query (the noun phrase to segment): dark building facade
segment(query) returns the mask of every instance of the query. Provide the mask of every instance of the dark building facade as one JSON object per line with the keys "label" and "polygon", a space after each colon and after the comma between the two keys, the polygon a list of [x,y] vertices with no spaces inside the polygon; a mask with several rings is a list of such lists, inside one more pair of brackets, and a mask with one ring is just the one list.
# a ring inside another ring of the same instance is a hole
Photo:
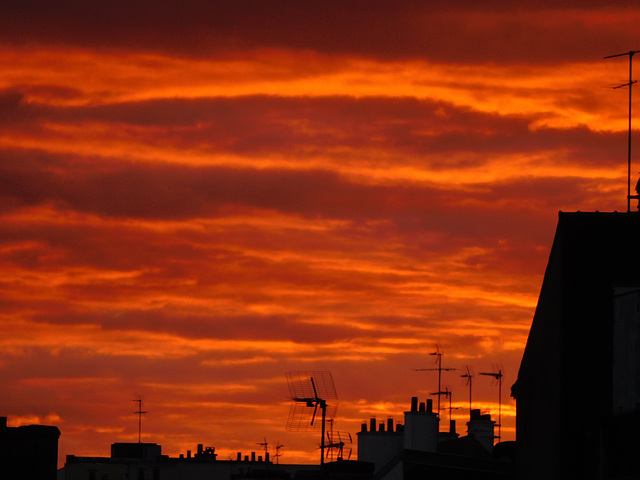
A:
{"label": "dark building facade", "polygon": [[532,325],[516,382],[511,391],[517,402],[517,443],[518,477],[524,479],[561,479],[570,478],[593,479],[639,478],[640,418],[640,213],[559,213],[559,220]]}
{"label": "dark building facade", "polygon": [[0,477],[9,479],[40,480],[55,480],[57,475],[58,440],[60,436],[60,430],[54,426],[34,425],[15,427],[7,427],[7,417],[0,417]]}

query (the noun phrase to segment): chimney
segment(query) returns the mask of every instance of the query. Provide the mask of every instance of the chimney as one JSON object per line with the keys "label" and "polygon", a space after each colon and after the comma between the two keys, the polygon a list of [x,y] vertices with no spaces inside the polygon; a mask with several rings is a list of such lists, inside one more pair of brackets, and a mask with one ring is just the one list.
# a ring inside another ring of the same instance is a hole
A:
{"label": "chimney", "polygon": [[[426,411],[424,402],[420,402],[418,411],[412,410],[404,414],[403,441],[405,449],[414,450],[425,452],[435,452],[437,447],[437,441],[439,425],[439,420],[436,414],[430,411]],[[412,409],[415,404],[412,397]]]}
{"label": "chimney", "polygon": [[418,397],[412,397],[411,400],[411,412],[414,412],[418,410]]}
{"label": "chimney", "polygon": [[265,462],[269,462],[269,452],[265,452]]}
{"label": "chimney", "polygon": [[241,456],[241,452],[237,452],[237,459],[235,459],[239,462],[240,462],[242,458]]}
{"label": "chimney", "polygon": [[494,431],[495,421],[491,420],[490,414],[481,414],[480,410],[472,410],[471,415],[471,420],[467,423],[468,429],[468,435],[475,437],[490,453],[493,449],[494,439]]}
{"label": "chimney", "polygon": [[427,411],[430,413],[434,412],[433,411],[433,400],[431,399],[427,399],[426,403],[427,407]]}
{"label": "chimney", "polygon": [[456,421],[454,420],[450,420],[450,433],[455,434],[456,432]]}
{"label": "chimney", "polygon": [[370,432],[376,432],[376,418],[374,417],[370,419]]}
{"label": "chimney", "polygon": [[203,444],[198,444],[197,447],[197,454],[199,455],[203,453]]}
{"label": "chimney", "polygon": [[393,432],[394,430],[394,423],[393,418],[388,418],[387,421],[387,431],[389,432]]}
{"label": "chimney", "polygon": [[362,432],[366,433],[367,431],[367,425],[366,423],[362,423],[361,426],[361,432]]}
{"label": "chimney", "polygon": [[257,453],[253,452],[251,454],[251,461],[254,462],[256,461],[256,454]]}

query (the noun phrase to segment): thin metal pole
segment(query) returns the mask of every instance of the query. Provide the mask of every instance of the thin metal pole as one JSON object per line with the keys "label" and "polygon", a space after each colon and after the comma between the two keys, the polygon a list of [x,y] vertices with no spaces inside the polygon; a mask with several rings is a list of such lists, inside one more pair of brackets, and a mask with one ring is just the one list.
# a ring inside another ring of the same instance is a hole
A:
{"label": "thin metal pole", "polygon": [[469,403],[470,417],[470,421],[472,418],[471,419],[472,406],[472,377],[469,373]]}
{"label": "thin metal pole", "polygon": [[630,50],[629,55],[629,97],[628,120],[628,178],[627,201],[627,212],[630,213],[631,189],[631,147],[632,117],[632,88],[633,84],[632,79],[632,59],[635,52]]}
{"label": "thin metal pole", "polygon": [[632,60],[634,54],[640,52],[640,51],[631,51],[623,53],[603,57],[606,59],[628,55],[629,57],[629,82],[626,84],[616,86],[615,89],[625,86],[629,87],[628,123],[628,170],[627,193],[627,213],[631,212],[630,211],[631,189],[631,144],[632,122],[631,123],[632,115],[632,87],[634,82],[632,79]]}
{"label": "thin metal pole", "polygon": [[326,411],[327,405],[325,401],[321,400],[322,417],[321,434],[322,434],[321,441],[321,457],[320,466],[322,467],[324,463],[325,437],[325,431]]}
{"label": "thin metal pole", "polygon": [[501,402],[502,382],[502,375],[500,371],[499,384],[499,408],[498,429],[498,440],[501,441],[501,406],[502,400]]}
{"label": "thin metal pole", "polygon": [[441,407],[441,387],[442,365],[442,353],[439,353],[438,356],[438,407],[437,405],[438,413],[438,419],[440,419]]}
{"label": "thin metal pole", "polygon": [[139,398],[133,401],[138,403],[138,411],[134,412],[138,415],[138,424],[139,422],[138,429],[138,435],[139,433],[138,443],[141,443],[141,421],[142,415],[147,413],[146,411],[142,411],[142,399],[140,395]]}

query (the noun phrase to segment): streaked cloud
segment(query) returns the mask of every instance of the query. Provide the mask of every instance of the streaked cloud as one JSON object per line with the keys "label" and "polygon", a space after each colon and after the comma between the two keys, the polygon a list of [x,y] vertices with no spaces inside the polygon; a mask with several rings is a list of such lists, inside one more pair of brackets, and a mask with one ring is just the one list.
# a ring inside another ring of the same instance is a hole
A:
{"label": "streaked cloud", "polygon": [[[626,91],[609,88],[627,81],[627,63],[601,57],[633,48],[640,11],[626,2],[534,2],[480,4],[466,1],[442,2],[245,2],[231,5],[189,1],[180,5],[107,2],[66,4],[38,1],[7,3],[0,19],[0,310],[0,378],[9,424],[52,423],[62,427],[60,455],[105,455],[114,441],[138,441],[133,399],[144,396],[143,439],[163,444],[165,454],[177,455],[201,442],[215,447],[221,458],[252,451],[263,438],[287,445],[282,462],[315,461],[315,435],[284,431],[289,404],[284,373],[289,370],[332,370],[340,399],[336,428],[353,432],[372,415],[401,417],[412,395],[428,398],[437,387],[434,371],[431,353],[438,342],[453,369],[504,370],[503,436],[514,439],[514,404],[507,396],[522,354],[553,235],[558,210],[624,210],[626,190]],[[455,418],[464,424],[466,387],[457,370],[442,376],[454,396]],[[488,380],[475,382],[477,405],[497,415],[497,387]]]}

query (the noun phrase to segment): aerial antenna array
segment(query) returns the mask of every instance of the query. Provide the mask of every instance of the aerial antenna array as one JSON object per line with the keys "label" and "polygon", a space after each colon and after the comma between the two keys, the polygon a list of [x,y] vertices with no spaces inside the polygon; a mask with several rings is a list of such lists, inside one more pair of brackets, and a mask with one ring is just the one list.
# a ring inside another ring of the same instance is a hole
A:
{"label": "aerial antenna array", "polygon": [[472,401],[472,382],[473,376],[474,376],[469,367],[470,366],[466,366],[466,374],[461,375],[462,378],[467,378],[466,383],[469,387],[469,409],[470,419],[471,421]]}
{"label": "aerial antenna array", "polygon": [[257,445],[259,445],[263,447],[265,452],[265,457],[264,455],[265,460],[265,462],[268,457],[268,443],[266,437],[264,438],[264,442],[257,442]]}
{"label": "aerial antenna array", "polygon": [[[632,62],[634,54],[640,53],[640,50],[636,51],[632,51],[606,56],[603,58],[606,59],[624,56],[629,56],[629,79],[628,83],[622,84],[612,88],[617,89],[625,86],[629,86],[628,103],[628,166],[627,197],[627,212],[630,212],[630,202],[632,198],[639,199],[640,201],[640,191],[637,195],[631,196],[631,134],[632,130],[631,126],[632,118],[632,85],[637,82],[632,79]],[[639,207],[640,209],[640,202]]]}
{"label": "aerial antenna array", "polygon": [[443,390],[445,391],[431,393],[431,395],[438,395],[438,396],[442,395],[449,399],[449,408],[448,406],[449,414],[449,421],[453,420],[452,415],[452,411],[453,409],[457,409],[457,407],[452,407],[452,393],[447,387]]}
{"label": "aerial antenna array", "polygon": [[[337,406],[337,396],[331,372],[325,371],[293,371],[286,374],[289,387],[291,403],[287,426],[287,430],[312,430],[319,427],[321,431],[321,441],[320,445],[321,455],[320,465],[324,464],[325,437],[326,421],[335,417]],[[333,405],[328,404],[328,400],[336,400]],[[318,422],[318,416],[320,416],[320,422]]]}
{"label": "aerial antenna array", "polygon": [[502,399],[501,395],[502,389],[502,383],[503,373],[501,368],[498,368],[496,372],[481,372],[479,375],[490,376],[496,379],[498,383],[499,393],[499,402],[498,425],[498,442],[501,438],[501,409]]}
{"label": "aerial antenna array", "polygon": [[276,464],[279,464],[279,457],[283,455],[280,452],[281,449],[284,448],[284,445],[283,445],[278,442],[277,441],[275,448],[276,453],[275,453],[274,457],[276,460]]}
{"label": "aerial antenna array", "polygon": [[442,390],[441,386],[442,376],[442,371],[452,371],[456,368],[442,368],[442,360],[443,352],[441,352],[438,345],[436,343],[436,351],[429,354],[432,356],[436,356],[436,360],[435,362],[438,366],[435,368],[431,368],[413,369],[416,371],[438,371],[438,391],[432,395],[438,395],[437,411],[438,409],[438,418],[440,418],[441,404],[441,396],[446,394]]}
{"label": "aerial antenna array", "polygon": [[[344,460],[344,452],[345,442],[342,438],[341,432],[337,431],[335,434],[332,432],[327,432],[327,438],[328,442],[324,447],[328,450],[326,455],[328,458],[331,454],[330,460],[333,461],[333,450],[337,450],[337,461]],[[351,433],[347,432],[348,439],[348,443],[351,444],[352,442],[352,438]],[[352,448],[349,448],[347,455],[347,460],[349,460],[352,452]]]}
{"label": "aerial antenna array", "polygon": [[141,443],[141,423],[142,415],[147,413],[148,412],[142,410],[142,403],[143,401],[140,394],[138,398],[133,400],[133,401],[138,403],[138,410],[134,413],[138,415],[138,443]]}

